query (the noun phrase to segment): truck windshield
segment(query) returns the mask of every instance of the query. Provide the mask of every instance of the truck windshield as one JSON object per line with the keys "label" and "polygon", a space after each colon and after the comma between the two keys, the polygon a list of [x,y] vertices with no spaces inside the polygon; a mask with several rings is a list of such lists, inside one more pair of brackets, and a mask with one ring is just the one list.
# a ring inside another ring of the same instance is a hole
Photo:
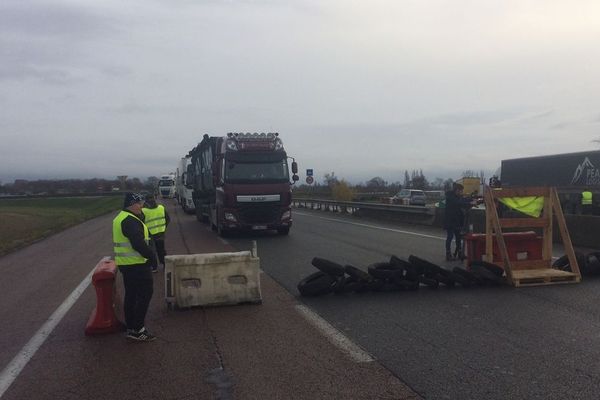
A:
{"label": "truck windshield", "polygon": [[174,186],[174,181],[172,180],[160,180],[158,184],[158,186]]}
{"label": "truck windshield", "polygon": [[288,160],[284,159],[276,162],[242,162],[227,160],[225,164],[225,181],[229,183],[246,183],[258,181],[268,183],[276,183],[289,182],[289,177],[287,161]]}

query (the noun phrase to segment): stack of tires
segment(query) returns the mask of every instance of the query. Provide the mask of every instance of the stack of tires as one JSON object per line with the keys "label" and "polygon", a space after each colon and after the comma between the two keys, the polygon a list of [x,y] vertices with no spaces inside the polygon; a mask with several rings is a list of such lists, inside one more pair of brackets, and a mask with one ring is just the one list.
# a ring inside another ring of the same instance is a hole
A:
{"label": "stack of tires", "polygon": [[317,296],[331,293],[360,292],[373,291],[379,292],[394,291],[414,291],[424,287],[436,289],[441,285],[451,288],[457,285],[464,287],[497,285],[505,283],[504,273],[503,269],[493,264],[482,262],[473,263],[471,272],[456,266],[451,270],[443,268],[424,259],[412,255],[406,260],[392,255],[389,261],[375,263],[366,267],[367,271],[348,265],[343,266],[327,259],[314,257],[311,264],[319,270],[300,281],[297,287],[302,296]]}
{"label": "stack of tires", "polygon": [[[585,254],[575,250],[575,255],[580,272],[583,277],[587,277],[600,276],[600,252],[594,251]],[[572,272],[572,269],[567,255],[565,254],[553,262],[552,267],[560,270]]]}

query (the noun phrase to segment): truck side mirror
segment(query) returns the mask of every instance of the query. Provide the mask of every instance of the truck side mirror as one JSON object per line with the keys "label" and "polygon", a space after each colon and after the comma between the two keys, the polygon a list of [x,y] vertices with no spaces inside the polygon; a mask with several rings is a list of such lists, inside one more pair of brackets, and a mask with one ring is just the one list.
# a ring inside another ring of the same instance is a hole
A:
{"label": "truck side mirror", "polygon": [[[298,166],[296,162],[294,160],[292,163],[292,172],[293,174],[297,174],[298,172]],[[294,179],[294,181],[296,181],[300,179],[298,178],[299,179]]]}

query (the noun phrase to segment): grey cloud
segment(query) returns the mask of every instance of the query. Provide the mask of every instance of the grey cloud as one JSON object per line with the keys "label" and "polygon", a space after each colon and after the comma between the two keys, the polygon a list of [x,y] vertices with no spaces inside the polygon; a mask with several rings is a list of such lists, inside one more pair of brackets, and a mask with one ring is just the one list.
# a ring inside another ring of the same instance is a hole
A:
{"label": "grey cloud", "polygon": [[[43,2],[29,1],[25,2],[8,0],[0,3],[0,58],[2,62],[0,69],[0,80],[19,80],[32,79],[46,84],[59,85],[70,84],[80,80],[73,71],[79,63],[84,64],[84,56],[91,41],[116,33],[116,20],[101,16],[82,6]],[[90,70],[98,67],[91,65]]]}
{"label": "grey cloud", "polygon": [[47,84],[60,85],[68,85],[82,80],[76,77],[65,69],[27,66],[21,66],[0,66],[0,80],[22,80],[32,78]]}
{"label": "grey cloud", "polygon": [[80,39],[84,36],[106,34],[108,29],[114,29],[114,25],[109,20],[89,11],[89,9],[82,6],[60,4],[55,2],[17,1],[2,1],[0,5],[0,31],[5,34],[13,34],[29,36],[36,36],[45,38],[58,36],[70,39]]}

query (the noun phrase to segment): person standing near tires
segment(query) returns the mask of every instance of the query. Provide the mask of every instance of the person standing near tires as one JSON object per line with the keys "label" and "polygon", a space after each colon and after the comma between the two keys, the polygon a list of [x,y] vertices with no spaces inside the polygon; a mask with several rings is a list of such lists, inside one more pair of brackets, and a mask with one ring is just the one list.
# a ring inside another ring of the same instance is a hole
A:
{"label": "person standing near tires", "polygon": [[[149,230],[153,246],[156,251],[158,262],[164,266],[166,253],[165,246],[165,235],[167,227],[170,221],[170,218],[164,206],[157,204],[154,195],[151,194],[146,197],[144,207],[142,210],[145,219],[145,223]],[[152,272],[158,272],[158,264],[152,264]]]}
{"label": "person standing near tires", "polygon": [[446,192],[445,203],[445,207],[444,228],[447,232],[447,236],[445,244],[446,256],[446,261],[452,261],[456,258],[452,255],[451,248],[451,243],[454,238],[456,249],[455,253],[462,258],[463,253],[462,244],[462,230],[464,225],[465,211],[476,204],[475,201],[462,197],[464,188],[461,184],[453,183],[452,190]]}
{"label": "person standing near tires", "polygon": [[152,265],[156,265],[155,255],[150,246],[150,233],[143,221],[142,207],[144,202],[144,197],[137,193],[126,193],[124,203],[124,207],[113,220],[113,242],[115,257],[115,263],[123,277],[125,291],[124,300],[124,311],[127,329],[126,338],[137,341],[151,341],[157,339],[145,327],[145,318],[153,292],[153,278],[151,270]]}

